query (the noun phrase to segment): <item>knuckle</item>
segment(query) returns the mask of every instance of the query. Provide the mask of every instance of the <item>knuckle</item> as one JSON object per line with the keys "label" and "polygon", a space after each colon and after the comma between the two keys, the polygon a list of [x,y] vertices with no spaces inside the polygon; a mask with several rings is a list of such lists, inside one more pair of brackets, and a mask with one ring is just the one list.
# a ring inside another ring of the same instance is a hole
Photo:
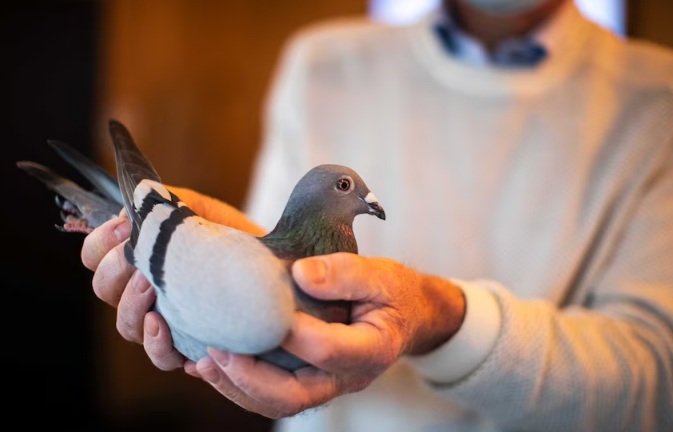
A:
{"label": "knuckle", "polygon": [[113,285],[105,273],[99,269],[94,274],[92,282],[93,291],[97,297],[106,303],[114,307],[118,306],[121,295],[121,292],[116,292]]}
{"label": "knuckle", "polygon": [[107,279],[102,271],[99,268],[94,274],[92,281],[92,287],[95,294],[98,298],[107,303],[113,306],[117,306],[117,303],[109,293],[109,288]]}
{"label": "knuckle", "polygon": [[225,388],[220,390],[223,395],[232,402],[246,409],[248,409],[245,399],[241,393],[225,387]]}
{"label": "knuckle", "polygon": [[104,289],[103,288],[98,280],[98,278],[94,272],[94,275],[92,279],[92,288],[95,295],[101,300],[105,301]]}
{"label": "knuckle", "polygon": [[328,367],[337,363],[339,357],[336,349],[332,346],[328,344],[322,343],[317,343],[314,348],[314,352],[312,357],[317,364],[326,366]]}
{"label": "knuckle", "polygon": [[129,341],[137,343],[142,343],[143,339],[142,335],[142,331],[132,317],[121,308],[118,311],[116,325],[117,330],[123,338]]}
{"label": "knuckle", "polygon": [[348,386],[346,391],[349,393],[354,393],[359,392],[363,390],[368,387],[371,382],[371,380],[367,379],[356,379],[358,380],[351,381]]}
{"label": "knuckle", "polygon": [[124,250],[123,245],[119,245],[113,249],[108,253],[113,257],[115,264],[115,268],[121,273],[127,272],[131,268],[124,254]]}
{"label": "knuckle", "polygon": [[116,307],[119,303],[123,292],[131,272],[133,268],[124,260],[122,248],[115,248],[104,256],[93,275],[92,281],[92,285],[94,292],[100,299],[109,304]]}
{"label": "knuckle", "polygon": [[345,394],[354,393],[361,391],[368,387],[373,381],[376,375],[368,374],[348,374],[335,377],[333,386],[337,395],[341,395]]}
{"label": "knuckle", "polygon": [[[240,386],[238,388],[236,384],[230,383],[225,379],[218,382],[212,385],[216,388],[216,390],[232,402],[245,409],[252,412],[256,411],[250,402],[248,398]],[[266,416],[272,418],[273,412],[263,413]]]}
{"label": "knuckle", "polygon": [[278,411],[271,411],[267,416],[266,414],[267,417],[273,420],[278,420],[282,418],[291,416],[294,414],[290,413],[286,413]]}
{"label": "knuckle", "polygon": [[170,371],[179,368],[184,363],[180,354],[176,351],[170,349],[168,350],[164,349],[155,343],[149,343],[145,342],[143,345],[146,353],[154,365],[159,369],[165,371]]}
{"label": "knuckle", "polygon": [[377,351],[382,355],[378,356],[383,362],[392,362],[396,358],[404,343],[404,335],[407,331],[409,324],[401,314],[397,313],[390,313],[386,323],[380,327],[377,342]]}
{"label": "knuckle", "polygon": [[274,419],[278,419],[286,417],[290,417],[295,415],[307,409],[300,406],[294,406],[292,407],[286,407],[278,411],[274,412],[274,417],[271,417]]}
{"label": "knuckle", "polygon": [[250,377],[246,374],[237,374],[229,376],[229,378],[232,382],[236,388],[242,392],[247,394],[254,391],[255,388],[252,382]]}
{"label": "knuckle", "polygon": [[175,369],[179,366],[176,366],[173,362],[167,361],[165,360],[167,359],[158,359],[148,354],[149,357],[153,364],[159,369],[163,371],[170,371]]}
{"label": "knuckle", "polygon": [[101,261],[109,251],[120,243],[115,236],[113,231],[115,226],[119,223],[117,220],[110,220],[94,230],[85,237],[81,251],[81,261],[89,270],[94,270],[99,266]]}
{"label": "knuckle", "polygon": [[99,251],[102,248],[98,247],[100,242],[99,237],[100,232],[97,228],[85,237],[81,251],[81,260],[84,266],[91,271],[95,271],[99,264],[102,257]]}
{"label": "knuckle", "polygon": [[311,407],[308,401],[300,397],[296,394],[292,394],[293,397],[289,397],[279,402],[274,400],[272,404],[275,408],[276,411],[272,412],[273,416],[272,418],[276,419],[293,416]]}

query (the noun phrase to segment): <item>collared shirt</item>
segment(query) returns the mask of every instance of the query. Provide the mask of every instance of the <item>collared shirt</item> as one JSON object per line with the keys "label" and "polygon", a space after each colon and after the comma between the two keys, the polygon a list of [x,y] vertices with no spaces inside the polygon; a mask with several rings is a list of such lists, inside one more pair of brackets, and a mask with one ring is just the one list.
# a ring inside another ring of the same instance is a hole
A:
{"label": "collared shirt", "polygon": [[537,38],[535,34],[507,39],[498,44],[491,54],[480,42],[463,31],[456,22],[449,7],[447,11],[438,13],[434,26],[435,32],[445,48],[450,54],[467,63],[478,66],[484,66],[493,65],[512,68],[533,67],[546,58],[548,53],[547,48],[541,40]]}

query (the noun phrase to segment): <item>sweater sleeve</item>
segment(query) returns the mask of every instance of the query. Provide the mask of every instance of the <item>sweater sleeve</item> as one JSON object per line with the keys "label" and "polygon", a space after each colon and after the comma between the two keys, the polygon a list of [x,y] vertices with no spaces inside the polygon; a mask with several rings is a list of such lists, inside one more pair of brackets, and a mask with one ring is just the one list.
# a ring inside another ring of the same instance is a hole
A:
{"label": "sweater sleeve", "polygon": [[464,294],[466,306],[465,316],[458,332],[446,343],[426,354],[407,357],[408,362],[422,371],[425,378],[431,381],[444,383],[458,381],[476,369],[486,358],[491,352],[500,332],[502,325],[502,316],[498,302],[495,297],[487,290],[482,287],[490,281],[478,281],[470,282],[453,279],[452,282],[460,287]]}
{"label": "sweater sleeve", "polygon": [[457,381],[435,379],[442,364],[449,369],[453,359],[449,356],[433,357],[433,365],[418,368],[439,395],[491,418],[504,429],[558,431],[661,431],[673,429],[673,168],[669,162],[666,172],[650,183],[624,229],[605,269],[592,288],[584,304],[561,308],[542,300],[524,301],[516,298],[505,287],[493,282],[474,282],[493,293],[499,304],[501,313],[500,332],[492,350],[475,370]]}
{"label": "sweater sleeve", "polygon": [[633,213],[598,281],[594,283],[584,304],[561,308],[546,301],[526,301],[515,298],[508,289],[491,280],[473,282],[491,292],[501,307],[500,331],[491,351],[473,371],[457,380],[440,379],[442,364],[448,378],[453,360],[450,356],[435,356],[430,364],[415,364],[440,396],[492,418],[502,429],[524,431],[673,431],[673,163],[669,160],[665,171],[650,183]]}

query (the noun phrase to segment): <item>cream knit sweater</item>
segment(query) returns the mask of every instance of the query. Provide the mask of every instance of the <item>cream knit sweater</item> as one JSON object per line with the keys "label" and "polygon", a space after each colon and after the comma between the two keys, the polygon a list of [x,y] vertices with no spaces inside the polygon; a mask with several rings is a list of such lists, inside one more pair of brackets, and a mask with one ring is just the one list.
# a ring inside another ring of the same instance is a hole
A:
{"label": "cream knit sweater", "polygon": [[421,271],[452,278],[462,284],[468,298],[466,320],[457,337],[423,358],[404,358],[361,393],[343,396],[325,406],[276,423],[279,431],[305,432],[528,431],[673,431],[673,54],[648,43],[622,40],[583,18],[571,2],[540,33],[552,55],[533,70],[497,70],[466,65],[445,54],[430,28],[430,18],[408,27],[389,27],[357,19],[325,23],[306,28],[288,43],[268,101],[267,128],[247,206],[250,216],[269,229],[278,218],[292,186],[310,167],[323,162],[349,165],[361,174],[388,213],[385,223],[360,216],[354,224],[362,255],[389,256]]}

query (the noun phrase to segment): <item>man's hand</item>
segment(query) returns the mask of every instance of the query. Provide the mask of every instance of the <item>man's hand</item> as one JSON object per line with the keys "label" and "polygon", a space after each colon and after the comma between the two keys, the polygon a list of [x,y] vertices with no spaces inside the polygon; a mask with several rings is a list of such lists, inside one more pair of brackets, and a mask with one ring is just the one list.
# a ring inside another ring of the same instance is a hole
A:
{"label": "man's hand", "polygon": [[[81,260],[86,267],[94,272],[92,283],[94,292],[99,298],[117,309],[117,330],[127,340],[143,344],[152,362],[161,370],[171,370],[185,366],[185,357],[173,348],[169,329],[165,321],[158,313],[150,311],[155,299],[155,292],[146,278],[126,261],[123,250],[125,241],[129,238],[131,230],[126,213],[123,209],[119,217],[107,222],[88,234],[84,241],[81,253]],[[169,187],[169,189],[198,214],[207,219],[258,235],[263,234],[263,230],[248,219],[243,213],[223,202],[188,189]]]}
{"label": "man's hand", "polygon": [[[126,340],[142,343],[152,363],[164,371],[183,367],[187,373],[204,379],[223,395],[244,408],[271,418],[286,417],[323,404],[337,396],[362,390],[402,355],[423,353],[433,349],[449,339],[461,325],[465,309],[462,291],[447,280],[419,273],[393,260],[381,258],[367,258],[352,254],[342,253],[298,260],[293,267],[293,276],[303,290],[314,297],[327,300],[350,300],[354,301],[350,325],[325,322],[297,311],[292,331],[283,343],[285,349],[314,365],[291,373],[250,356],[210,350],[211,355],[195,363],[187,360],[173,346],[169,328],[161,316],[150,310],[156,295],[149,282],[126,261],[122,248],[130,233],[129,223],[123,210],[119,217],[102,225],[87,236],[82,249],[82,263],[94,272],[93,290],[100,299],[117,308],[117,330]],[[170,188],[191,208],[205,218],[263,236],[263,230],[250,221],[239,211],[221,202],[186,189]]]}
{"label": "man's hand", "polygon": [[185,358],[172,347],[172,340],[166,323],[159,314],[150,311],[155,299],[155,293],[148,280],[125,260],[123,249],[124,245],[130,234],[130,224],[123,210],[118,218],[109,221],[94,230],[85,238],[81,255],[82,262],[89,269],[95,272],[92,281],[93,291],[99,298],[117,309],[116,328],[123,338],[136,343],[143,343],[153,363],[162,370],[171,370],[184,366]]}
{"label": "man's hand", "polygon": [[[354,301],[351,325],[327,323],[298,311],[292,331],[283,343],[285,349],[315,365],[292,372],[288,372],[253,357],[210,350],[211,357],[201,359],[197,364],[185,364],[185,370],[195,376],[200,376],[226,397],[244,408],[271,418],[286,417],[323,404],[340,395],[362,390],[403,354],[419,354],[432,350],[450,338],[461,325],[465,309],[462,291],[447,280],[421,274],[390,259],[368,258],[346,253],[340,253],[296,261],[293,267],[293,277],[308,294],[321,299],[341,299]],[[159,349],[161,344],[151,346]]]}

